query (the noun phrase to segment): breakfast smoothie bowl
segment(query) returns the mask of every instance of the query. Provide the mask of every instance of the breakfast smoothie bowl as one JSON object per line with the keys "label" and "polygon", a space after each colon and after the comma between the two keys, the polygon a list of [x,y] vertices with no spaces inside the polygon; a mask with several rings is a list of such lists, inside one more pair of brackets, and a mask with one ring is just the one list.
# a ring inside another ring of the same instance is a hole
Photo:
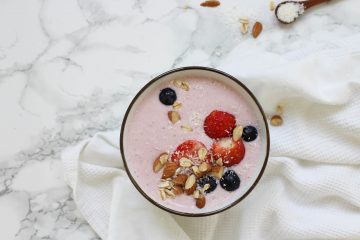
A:
{"label": "breakfast smoothie bowl", "polygon": [[169,212],[185,216],[206,216],[220,212],[233,206],[246,197],[253,189],[259,180],[265,169],[269,152],[269,132],[265,116],[261,107],[255,97],[240,81],[225,73],[214,69],[202,67],[186,67],[169,71],[155,78],[140,90],[131,103],[123,119],[120,138],[120,149],[125,168],[130,179],[139,192],[152,203]]}

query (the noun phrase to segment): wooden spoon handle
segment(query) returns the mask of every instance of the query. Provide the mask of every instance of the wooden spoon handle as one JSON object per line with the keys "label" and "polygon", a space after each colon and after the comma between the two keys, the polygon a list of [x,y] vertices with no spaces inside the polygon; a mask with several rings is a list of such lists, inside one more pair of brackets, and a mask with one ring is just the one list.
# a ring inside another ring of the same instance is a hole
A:
{"label": "wooden spoon handle", "polygon": [[330,1],[331,0],[307,0],[309,1],[304,1],[303,4],[305,9],[307,9],[319,4],[322,3]]}

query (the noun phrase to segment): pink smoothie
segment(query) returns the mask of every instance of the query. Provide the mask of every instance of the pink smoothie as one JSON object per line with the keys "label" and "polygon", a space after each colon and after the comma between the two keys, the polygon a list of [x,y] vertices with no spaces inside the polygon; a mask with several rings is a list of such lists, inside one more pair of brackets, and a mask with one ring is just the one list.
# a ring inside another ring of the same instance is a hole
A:
{"label": "pink smoothie", "polygon": [[[178,145],[187,140],[193,139],[204,143],[209,150],[213,140],[206,135],[203,129],[203,122],[206,116],[214,110],[224,111],[232,114],[236,117],[237,125],[245,126],[252,125],[259,129],[259,123],[254,110],[238,90],[214,79],[204,78],[185,78],[180,80],[188,82],[191,90],[185,91],[176,87],[169,81],[154,85],[139,98],[126,122],[124,138],[124,152],[129,171],[143,191],[155,201],[168,208],[185,213],[200,213],[212,211],[223,208],[240,197],[250,188],[258,174],[259,165],[263,163],[261,147],[263,141],[260,134],[253,142],[244,142],[245,148],[245,157],[239,164],[231,167],[239,176],[241,180],[240,187],[233,192],[224,191],[219,184],[214,191],[206,195],[206,206],[200,209],[195,206],[195,201],[192,196],[180,195],[173,199],[161,200],[158,187],[162,172],[154,173],[152,169],[153,162],[161,153],[166,152],[172,153]],[[177,101],[182,102],[182,107],[177,110],[181,116],[181,120],[175,124],[171,123],[167,116],[168,111],[173,110],[171,106],[163,105],[159,100],[159,94],[160,90],[167,87],[173,88],[177,94]],[[188,125],[194,128],[192,132],[184,131],[180,125]]]}

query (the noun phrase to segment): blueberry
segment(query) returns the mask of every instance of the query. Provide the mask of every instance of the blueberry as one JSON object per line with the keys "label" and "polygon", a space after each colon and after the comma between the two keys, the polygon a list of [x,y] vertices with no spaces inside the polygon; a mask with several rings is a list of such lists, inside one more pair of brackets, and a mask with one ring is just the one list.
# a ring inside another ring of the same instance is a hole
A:
{"label": "blueberry", "polygon": [[210,184],[210,187],[204,192],[209,193],[215,190],[217,186],[217,183],[215,178],[211,176],[205,176],[199,179],[198,180],[198,185],[202,188],[203,188],[205,184]]}
{"label": "blueberry", "polygon": [[173,89],[169,88],[165,88],[160,91],[159,98],[160,102],[164,104],[165,105],[173,105],[177,98],[176,93]]}
{"label": "blueberry", "polygon": [[253,126],[250,125],[243,128],[243,130],[242,138],[245,142],[249,142],[255,140],[257,138],[258,134],[258,133],[257,129]]}
{"label": "blueberry", "polygon": [[240,179],[236,172],[232,170],[227,170],[223,175],[220,180],[220,183],[221,187],[227,191],[233,191],[239,188],[240,184]]}

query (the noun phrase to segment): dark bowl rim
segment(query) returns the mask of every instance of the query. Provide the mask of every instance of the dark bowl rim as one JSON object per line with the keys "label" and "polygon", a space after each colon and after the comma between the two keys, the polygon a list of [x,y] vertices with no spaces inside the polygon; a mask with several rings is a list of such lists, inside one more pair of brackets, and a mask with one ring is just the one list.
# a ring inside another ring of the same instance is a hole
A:
{"label": "dark bowl rim", "polygon": [[[236,78],[220,70],[208,67],[198,66],[187,66],[170,70],[163,73],[157,76],[150,81],[144,86],[142,87],[132,100],[127,109],[124,116],[121,127],[120,136],[120,151],[122,159],[126,172],[132,183],[139,192],[149,201],[156,206],[170,213],[182,216],[193,217],[201,217],[208,216],[222,212],[236,205],[248,196],[259,182],[264,172],[268,162],[269,153],[270,149],[270,138],[269,129],[267,121],[266,116],[260,104],[252,92],[240,81]],[[264,162],[260,172],[255,181],[249,189],[239,198],[225,207],[213,211],[202,213],[189,213],[177,211],[166,207],[160,204],[155,201],[144,192],[137,183],[131,174],[128,168],[125,157],[123,143],[124,131],[127,119],[132,107],[141,94],[152,85],[152,84],[166,76],[174,73],[188,70],[197,70],[210,71],[224,76],[235,82],[247,92],[256,104],[260,111],[262,115],[265,126],[266,134],[266,140],[267,144],[266,149],[266,154]]]}

